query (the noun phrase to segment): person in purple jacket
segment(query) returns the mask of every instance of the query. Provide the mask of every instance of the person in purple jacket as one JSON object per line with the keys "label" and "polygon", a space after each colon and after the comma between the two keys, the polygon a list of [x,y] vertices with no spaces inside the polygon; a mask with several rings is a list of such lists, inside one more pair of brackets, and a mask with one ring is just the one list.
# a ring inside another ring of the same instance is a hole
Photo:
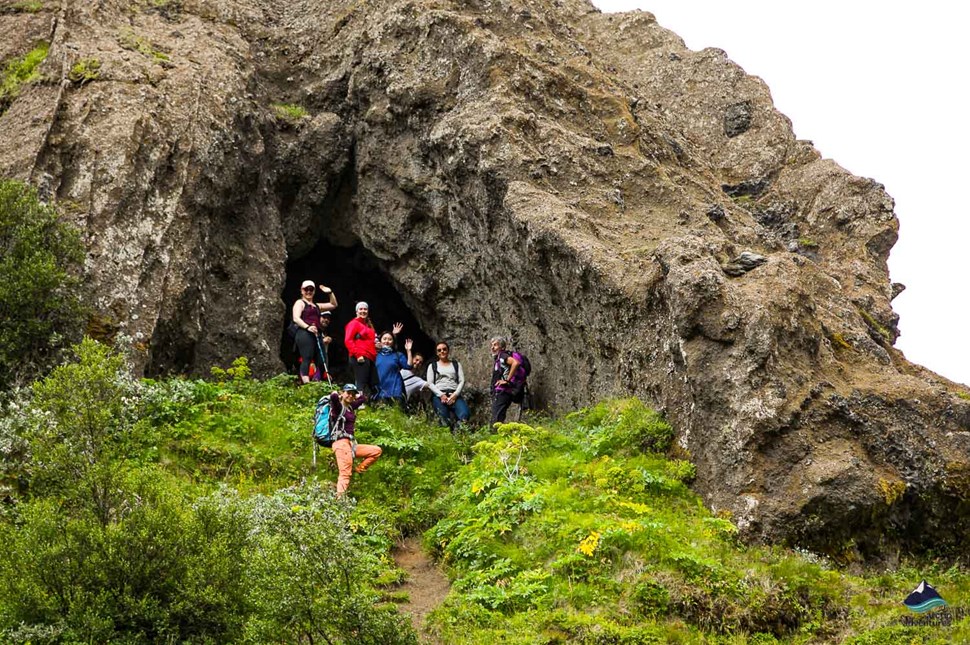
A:
{"label": "person in purple jacket", "polygon": [[[337,496],[342,496],[349,486],[352,472],[363,473],[381,456],[382,450],[378,445],[358,444],[354,437],[356,417],[356,410],[367,401],[367,396],[361,393],[354,384],[346,384],[341,390],[330,393],[330,404],[331,414],[337,415],[332,447],[338,467],[338,476],[336,490]],[[353,464],[355,458],[360,458],[364,460],[354,469]]]}
{"label": "person in purple jacket", "polygon": [[521,367],[522,363],[521,355],[507,349],[507,341],[499,336],[490,340],[490,347],[494,362],[491,385],[492,395],[492,413],[491,424],[505,422],[508,409],[521,393],[524,387],[526,377],[525,370]]}

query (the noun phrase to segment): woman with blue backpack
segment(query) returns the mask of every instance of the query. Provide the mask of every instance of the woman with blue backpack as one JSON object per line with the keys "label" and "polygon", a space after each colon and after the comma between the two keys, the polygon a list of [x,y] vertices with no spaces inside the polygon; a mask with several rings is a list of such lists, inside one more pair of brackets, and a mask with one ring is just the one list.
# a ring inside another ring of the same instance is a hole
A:
{"label": "woman with blue backpack", "polygon": [[[340,390],[329,394],[329,418],[331,447],[335,456],[339,472],[336,487],[337,496],[343,495],[349,486],[352,472],[359,474],[368,469],[382,454],[382,450],[379,446],[367,444],[358,444],[354,437],[356,417],[356,410],[367,401],[367,396],[360,392],[355,384],[347,384]],[[364,459],[355,469],[353,463],[355,458]]]}

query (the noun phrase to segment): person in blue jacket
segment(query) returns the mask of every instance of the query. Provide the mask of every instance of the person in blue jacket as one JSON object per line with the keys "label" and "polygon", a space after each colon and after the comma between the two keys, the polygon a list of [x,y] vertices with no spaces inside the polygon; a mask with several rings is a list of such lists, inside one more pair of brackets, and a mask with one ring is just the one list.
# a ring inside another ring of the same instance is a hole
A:
{"label": "person in blue jacket", "polygon": [[386,331],[381,334],[380,341],[381,345],[377,353],[375,364],[379,381],[379,391],[374,401],[393,401],[403,406],[405,399],[405,385],[400,370],[412,368],[412,352],[413,342],[410,338],[405,341],[406,354],[394,350],[395,336],[403,329],[403,325],[398,323],[394,325],[394,332]]}

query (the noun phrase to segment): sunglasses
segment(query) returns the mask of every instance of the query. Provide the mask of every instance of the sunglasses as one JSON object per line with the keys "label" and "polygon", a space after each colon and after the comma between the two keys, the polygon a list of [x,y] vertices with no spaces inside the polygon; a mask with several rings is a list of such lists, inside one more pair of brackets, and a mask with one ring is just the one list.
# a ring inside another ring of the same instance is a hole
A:
{"label": "sunglasses", "polygon": [[308,291],[310,292],[315,291],[315,288],[313,287],[306,287],[302,288],[302,291]]}
{"label": "sunglasses", "polygon": [[437,348],[436,351],[438,353],[446,353],[450,350],[447,348]]}

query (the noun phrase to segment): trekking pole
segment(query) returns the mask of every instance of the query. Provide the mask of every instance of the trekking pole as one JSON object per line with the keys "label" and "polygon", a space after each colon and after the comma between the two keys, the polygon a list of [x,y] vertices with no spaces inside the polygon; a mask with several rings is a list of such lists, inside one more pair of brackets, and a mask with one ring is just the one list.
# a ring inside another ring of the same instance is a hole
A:
{"label": "trekking pole", "polygon": [[324,350],[318,333],[315,336],[319,352],[322,360],[323,366],[324,371],[327,376],[328,385],[333,386],[327,363],[326,355]]}

